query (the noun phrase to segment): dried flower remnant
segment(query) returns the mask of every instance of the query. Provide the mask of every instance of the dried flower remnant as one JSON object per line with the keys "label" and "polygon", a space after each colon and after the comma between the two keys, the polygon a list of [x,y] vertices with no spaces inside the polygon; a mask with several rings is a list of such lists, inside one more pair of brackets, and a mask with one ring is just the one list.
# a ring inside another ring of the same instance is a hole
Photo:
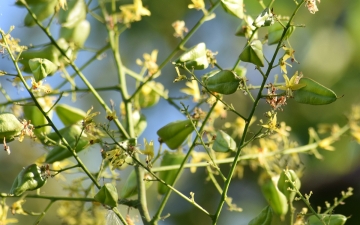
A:
{"label": "dried flower remnant", "polygon": [[35,92],[43,92],[47,94],[51,92],[51,88],[47,85],[43,85],[43,81],[41,80],[37,82],[35,80],[32,76],[31,78],[31,89]]}
{"label": "dried flower remnant", "polygon": [[[310,13],[315,14],[318,10],[316,3],[316,0],[306,0],[305,5],[305,6],[309,11]],[[318,3],[320,3],[320,0],[318,0]]]}
{"label": "dried flower remnant", "polygon": [[214,67],[217,62],[216,58],[214,57],[219,53],[217,52],[213,52],[207,49],[206,52],[206,56],[208,61],[211,66],[211,68],[215,68]]}
{"label": "dried flower remnant", "polygon": [[286,105],[286,97],[284,96],[277,96],[276,92],[277,88],[272,84],[270,82],[269,86],[271,86],[268,89],[268,95],[266,99],[266,102],[271,106],[273,110],[278,110],[276,109],[282,110],[281,106]]}
{"label": "dried flower remnant", "polygon": [[184,34],[184,32],[186,33],[188,32],[188,28],[185,26],[185,22],[183,21],[178,20],[172,23],[172,27],[173,27],[175,31],[174,36],[177,37],[183,38]]}

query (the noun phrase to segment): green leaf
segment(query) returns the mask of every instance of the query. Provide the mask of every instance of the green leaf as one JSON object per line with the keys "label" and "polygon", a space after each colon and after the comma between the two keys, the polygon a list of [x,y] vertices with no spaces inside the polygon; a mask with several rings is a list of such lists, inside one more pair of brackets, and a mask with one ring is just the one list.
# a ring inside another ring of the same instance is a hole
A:
{"label": "green leaf", "polygon": [[118,203],[118,195],[116,187],[112,184],[111,183],[107,183],[103,186],[102,186],[98,193],[94,196],[94,199],[99,202],[105,205],[107,205],[113,208],[113,207],[117,207]]}
{"label": "green leaf", "polygon": [[59,104],[55,106],[55,111],[59,118],[65,126],[71,125],[76,123],[82,120],[86,117],[86,112],[83,111],[83,110],[64,104]]}
{"label": "green leaf", "polygon": [[[173,165],[177,165],[181,164],[185,157],[185,156],[186,155],[181,152],[174,152],[172,153],[168,151],[165,151],[161,163],[161,167]],[[178,170],[170,170],[166,171],[160,171],[159,174],[159,178],[166,182],[167,184],[172,185],[173,185],[177,171]],[[159,182],[158,183],[158,193],[160,194],[164,194],[167,192],[169,188],[163,184]]]}
{"label": "green leaf", "polygon": [[[50,1],[48,2],[40,3],[32,5],[30,5],[30,8],[32,12],[36,15],[37,20],[42,21],[51,15],[55,13],[55,8],[57,1]],[[28,12],[24,19],[24,22],[25,26],[33,26],[37,24],[30,14]]]}
{"label": "green leaf", "polygon": [[236,151],[236,144],[235,142],[228,134],[221,130],[217,131],[215,140],[213,144],[212,149],[216,152],[227,152],[231,150],[232,151]]}
{"label": "green leaf", "polygon": [[221,0],[221,4],[225,11],[228,13],[241,19],[243,19],[244,15],[243,2],[243,0]]}
{"label": "green leaf", "polygon": [[194,129],[190,120],[181,120],[183,121],[178,121],[172,122],[159,129],[157,132],[162,142],[165,142],[169,148],[173,150],[178,148],[193,131]]}
{"label": "green leaf", "polygon": [[209,76],[205,79],[205,84],[207,88],[211,91],[223,94],[230,94],[235,93],[239,85],[240,81],[239,77],[233,72],[229,70],[223,70]]}
{"label": "green leaf", "polygon": [[268,204],[260,213],[260,214],[251,220],[248,225],[271,225],[272,217],[273,217],[273,213],[270,206]]}
{"label": "green leaf", "polygon": [[[322,218],[326,225],[344,225],[347,219],[344,215],[338,214],[330,214],[332,215],[326,214],[319,214],[320,218]],[[324,223],[320,220],[314,215],[313,215],[308,218],[308,224],[311,225],[323,225]]]}
{"label": "green leaf", "polygon": [[261,67],[265,66],[264,65],[264,58],[262,50],[262,45],[260,41],[258,40],[254,40],[244,48],[244,49],[240,55],[240,60],[244,61],[245,62],[249,62]]}
{"label": "green leaf", "polygon": [[305,84],[306,86],[294,92],[294,98],[296,102],[307,104],[316,105],[320,105],[329,104],[337,100],[337,96],[333,91],[328,88],[309,78],[304,78],[300,79],[299,84]]}
{"label": "green leaf", "polygon": [[186,51],[186,52],[182,54],[176,62],[178,64],[184,64],[185,62],[185,66],[190,69],[201,70],[205,69],[208,67],[209,63],[207,59],[206,52],[206,47],[205,43],[199,43],[199,44]]}

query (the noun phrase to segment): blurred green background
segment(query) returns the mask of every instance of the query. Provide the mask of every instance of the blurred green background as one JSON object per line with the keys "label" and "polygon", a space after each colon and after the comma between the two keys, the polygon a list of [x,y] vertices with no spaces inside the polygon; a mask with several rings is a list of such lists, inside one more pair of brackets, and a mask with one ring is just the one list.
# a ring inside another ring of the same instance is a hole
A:
{"label": "blurred green background", "polygon": [[[319,11],[315,14],[310,14],[305,7],[301,8],[295,18],[295,24],[305,24],[304,28],[298,27],[290,39],[292,46],[295,50],[295,57],[300,64],[293,63],[287,74],[291,75],[298,70],[308,77],[315,79],[336,92],[341,98],[329,105],[319,106],[302,105],[289,100],[283,111],[278,113],[278,121],[285,121],[292,129],[292,138],[302,144],[306,144],[308,140],[308,127],[315,127],[320,123],[338,123],[341,127],[347,122],[345,114],[350,112],[352,104],[359,104],[360,68],[360,28],[360,1],[323,1],[318,5]],[[338,207],[335,212],[351,217],[346,224],[357,225],[360,220],[359,204],[360,200],[360,147],[349,134],[334,144],[335,152],[320,150],[325,159],[319,160],[312,156],[302,156],[304,167],[301,192],[306,193],[313,192],[311,199],[312,206],[325,206],[324,201],[333,202],[334,197],[340,197],[340,192],[350,187],[354,188],[354,196],[347,200],[345,205]],[[124,64],[135,71],[141,71],[135,63],[136,58],[142,59],[143,52],[149,53],[154,49],[159,49],[158,62],[162,62],[176,46],[179,40],[173,36],[174,31],[171,25],[175,20],[184,20],[190,30],[201,17],[201,11],[189,10],[187,6],[192,1],[144,0],[143,3],[153,14],[132,25],[121,37],[120,46]],[[245,43],[245,39],[234,35],[236,29],[242,21],[225,13],[220,6],[215,12],[217,18],[205,23],[185,46],[190,47],[200,42],[205,42],[208,48],[217,53],[218,64],[223,68],[232,67]],[[257,182],[258,173],[246,168],[244,178],[240,180],[234,179],[228,194],[238,206],[244,208],[242,213],[223,210],[219,224],[233,224],[244,225],[260,211],[266,204]],[[0,192],[8,192],[13,181],[21,168],[32,163],[45,152],[40,145],[28,140],[22,143],[10,143],[12,153],[8,156],[4,151],[0,156]],[[28,28],[23,25],[23,19],[26,13],[25,9],[16,7],[13,1],[1,1],[0,6],[0,28],[6,31],[12,24],[16,27],[11,36],[21,39],[22,45],[48,43],[47,39],[38,27]],[[213,212],[219,200],[219,196],[213,185],[205,180],[205,170],[200,168],[195,174],[185,171],[178,185],[179,190],[186,194],[194,191],[196,200],[208,211]],[[164,212],[172,215],[160,224],[210,224],[210,220],[199,211],[173,193]],[[149,140],[157,140],[156,130],[167,123],[184,116],[164,101],[160,101],[159,105],[143,111],[148,120],[148,129],[139,139],[141,143],[144,136]],[[83,71],[96,88],[112,85],[116,75],[114,61],[109,50],[102,60],[98,60]],[[184,82],[172,83],[177,75],[170,61],[156,80],[168,88],[170,97],[180,97],[184,96],[179,90],[185,86]],[[98,49],[106,44],[107,32],[101,24],[88,15],[87,19],[91,22],[93,28],[85,46],[90,49]],[[105,121],[105,114],[91,95],[79,93],[77,103],[72,103],[69,96],[61,101],[71,105],[81,106],[85,111],[92,105],[103,114],[97,118],[98,122]],[[99,147],[95,146],[81,154],[87,166],[94,172],[98,169],[100,160]],[[8,77],[0,77],[1,84],[14,100],[29,96],[22,89],[15,89]],[[273,6],[276,15],[290,15],[295,7],[294,1],[277,0]],[[235,108],[244,112],[249,111],[250,103],[240,92],[225,99],[234,104]],[[47,184],[41,191],[47,195],[62,195],[62,180],[50,179]],[[261,78],[252,64],[241,64],[247,68],[249,82],[258,85]],[[262,10],[257,1],[245,0],[247,13],[255,17]],[[24,207],[32,211],[43,211],[46,202],[39,200],[29,200]],[[154,185],[149,192],[149,203],[150,213],[154,213],[159,201]],[[50,213],[46,215],[44,224],[60,224],[55,213],[57,207],[53,207]],[[0,59],[0,70],[14,72],[12,63],[6,56]],[[117,108],[120,104],[120,96],[115,92],[101,92],[105,100],[113,99]],[[77,65],[81,65],[93,54],[82,50],[76,61]],[[256,117],[260,118],[270,107],[262,100]],[[63,79],[59,75],[46,79],[51,85]],[[269,58],[274,50],[273,46],[265,46],[264,51]],[[54,23],[51,29],[53,35],[57,38],[59,27]],[[16,216],[24,224],[29,224],[30,219],[24,216]],[[233,121],[234,117],[230,112],[228,117],[221,122]],[[82,82],[76,78],[77,87],[85,87]],[[0,104],[7,100],[0,94]],[[278,67],[271,76],[281,73]],[[225,175],[229,166],[222,166]],[[209,70],[196,72],[200,76]],[[194,104],[189,100],[183,100],[188,105]],[[260,33],[258,37],[263,38],[266,32]],[[296,206],[299,210],[304,205],[300,204]],[[141,219],[137,218],[137,224],[141,224]],[[129,86],[134,83],[130,78]],[[131,214],[136,217],[135,209]],[[91,6],[96,7],[96,0]],[[128,209],[122,207],[123,213]]]}

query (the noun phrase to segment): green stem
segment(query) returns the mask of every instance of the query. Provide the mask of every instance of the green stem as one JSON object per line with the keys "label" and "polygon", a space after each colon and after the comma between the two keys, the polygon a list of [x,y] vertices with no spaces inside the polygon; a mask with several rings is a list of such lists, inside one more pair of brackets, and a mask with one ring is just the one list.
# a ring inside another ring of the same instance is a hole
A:
{"label": "green stem", "polygon": [[47,206],[39,217],[34,223],[35,225],[40,223],[41,220],[45,217],[46,213],[50,208],[55,201],[51,200]]}
{"label": "green stem", "polygon": [[[184,169],[185,163],[189,157],[192,151],[196,145],[197,140],[199,137],[199,135],[197,135],[194,140],[182,163],[178,166],[174,181],[172,185],[174,186],[179,178],[181,173]],[[151,219],[151,224],[156,224],[159,220],[167,202],[171,194],[171,190],[175,189],[171,189],[166,192],[159,207],[152,220]],[[210,108],[210,109],[203,121],[198,133],[197,134],[202,133],[200,132],[204,129],[205,125],[209,119],[211,114],[215,107],[216,103]],[[200,206],[198,206],[198,208],[208,215],[210,216],[210,214]],[[190,202],[195,203],[195,202],[190,201]]]}
{"label": "green stem", "polygon": [[[221,1],[220,0],[213,4],[207,11],[208,13],[203,16],[189,32],[182,40],[177,46],[168,56],[163,62],[159,65],[158,70],[159,71],[166,65],[170,62],[172,58],[176,55],[179,50],[183,49],[183,47],[187,42],[200,27],[203,23],[207,21],[208,15],[209,15],[220,5]],[[138,88],[137,88],[130,98],[131,99],[139,92],[144,85],[153,79],[152,75],[151,77],[150,75],[144,82],[140,84]],[[156,73],[157,72],[153,73],[156,74]]]}
{"label": "green stem", "polygon": [[222,208],[227,197],[227,193],[234,173],[236,168],[238,159],[239,159],[242,148],[243,143],[245,142],[246,137],[246,133],[247,135],[250,124],[250,122],[254,114],[258,104],[261,98],[262,92],[267,81],[267,79],[272,69],[272,67],[275,61],[276,57],[281,45],[286,33],[290,26],[290,24],[304,0],[298,5],[297,5],[286,27],[283,32],[282,36],[274,53],[272,59],[269,64],[268,67],[267,71],[263,80],[256,99],[254,103],[251,111],[249,116],[246,120],[246,124],[244,128],[243,136],[241,139],[239,146],[240,146],[237,151],[235,155],[234,160],[231,166],[231,168],[227,177],[227,179],[224,185],[223,192],[217,209],[213,217],[213,225],[217,224],[219,216],[222,210]]}
{"label": "green stem", "polygon": [[[107,106],[105,102],[92,85],[87,79],[77,66],[74,63],[67,55],[63,49],[58,45],[56,41],[51,34],[49,30],[50,29],[47,29],[40,23],[36,17],[36,16],[25,2],[23,2],[29,13],[32,17],[41,30],[45,33],[50,40],[51,42],[60,52],[69,62],[69,64],[74,70],[84,83],[90,90],[99,103],[105,110],[106,111],[111,111],[111,109]],[[121,133],[125,138],[129,138],[130,137],[117,118],[114,121],[116,125]]]}
{"label": "green stem", "polygon": [[62,136],[57,128],[45,111],[42,108],[36,97],[33,93],[31,89],[26,82],[18,65],[13,54],[12,53],[10,47],[9,48],[6,38],[4,37],[5,33],[1,32],[1,37],[2,35],[7,50],[12,61],[15,67],[18,74],[18,76],[21,81],[26,89],[33,100],[36,106],[41,112],[44,116],[48,122],[49,125],[53,128],[55,132],[59,137],[62,143],[66,146],[67,150],[71,152],[73,156],[78,163],[79,165],[87,175],[99,189],[101,187],[100,186],[93,176],[86,167],[78,156],[74,149],[72,149],[63,136]]}

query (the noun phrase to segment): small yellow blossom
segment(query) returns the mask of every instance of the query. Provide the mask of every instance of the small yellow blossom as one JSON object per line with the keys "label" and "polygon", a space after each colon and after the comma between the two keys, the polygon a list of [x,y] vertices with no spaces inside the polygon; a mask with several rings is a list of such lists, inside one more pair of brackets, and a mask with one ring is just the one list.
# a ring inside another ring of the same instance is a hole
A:
{"label": "small yellow blossom", "polygon": [[141,66],[142,66],[148,70],[148,73],[149,75],[154,77],[154,78],[158,77],[161,73],[161,71],[159,71],[159,68],[157,64],[156,64],[158,52],[158,50],[156,49],[152,51],[151,54],[145,53],[143,54],[144,62],[139,59],[136,60],[136,63]]}
{"label": "small yellow blossom", "polygon": [[41,80],[38,82],[37,83],[33,77],[31,77],[31,89],[35,92],[40,92],[49,93],[51,92],[51,88],[47,85],[43,85],[43,81]]}
{"label": "small yellow blossom", "polygon": [[152,140],[149,142],[148,143],[145,137],[144,140],[144,145],[145,149],[140,151],[142,152],[141,153],[145,154],[147,156],[146,159],[146,163],[149,165],[151,165],[151,161],[154,157],[154,142]]}
{"label": "small yellow blossom", "polygon": [[193,4],[189,4],[188,7],[190,9],[203,10],[205,9],[205,5],[204,0],[191,0]]}
{"label": "small yellow blossom", "polygon": [[274,132],[275,131],[277,132],[279,129],[279,124],[277,122],[277,113],[275,112],[267,112],[267,114],[269,118],[268,122],[267,123],[267,124],[262,125],[262,127],[267,128],[270,133]]}
{"label": "small yellow blossom", "polygon": [[193,96],[193,101],[198,103],[201,98],[199,86],[197,81],[196,80],[192,80],[191,82],[188,81],[184,84],[188,87],[186,88],[182,88],[180,91],[191,96]]}
{"label": "small yellow blossom", "polygon": [[285,82],[285,86],[279,86],[278,88],[286,91],[287,97],[292,97],[293,95],[293,91],[297,90],[305,86],[305,84],[299,84],[300,79],[302,78],[302,74],[298,75],[298,72],[296,72],[291,78],[290,80],[286,74],[283,75]]}
{"label": "small yellow blossom", "polygon": [[289,59],[290,57],[292,63],[293,62],[297,62],[294,55],[295,51],[291,48],[288,48],[284,46],[283,49],[285,52],[283,56],[283,57],[280,58],[279,61],[280,68],[283,73],[287,74],[287,70],[286,66],[292,67],[293,66],[285,61]]}
{"label": "small yellow blossom", "polygon": [[177,37],[183,38],[184,34],[184,32],[187,33],[189,28],[185,27],[185,22],[183,21],[178,20],[172,23],[172,27],[173,27],[175,31],[174,36]]}
{"label": "small yellow blossom", "polygon": [[127,25],[128,25],[133,22],[140,21],[142,16],[150,16],[151,14],[151,12],[147,9],[143,7],[142,0],[134,0],[133,4],[128,4],[120,6],[121,13],[120,16],[120,21]]}

